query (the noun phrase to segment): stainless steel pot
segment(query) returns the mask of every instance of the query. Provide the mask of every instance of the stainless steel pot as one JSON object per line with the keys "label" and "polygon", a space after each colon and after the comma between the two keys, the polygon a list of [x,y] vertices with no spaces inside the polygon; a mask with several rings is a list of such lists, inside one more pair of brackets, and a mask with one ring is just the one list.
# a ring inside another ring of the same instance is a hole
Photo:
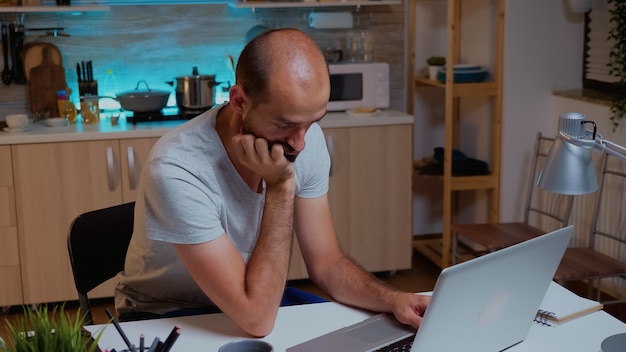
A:
{"label": "stainless steel pot", "polygon": [[[201,112],[209,109],[215,105],[215,95],[216,97],[215,87],[221,84],[221,82],[216,82],[215,75],[202,75],[198,74],[197,68],[193,67],[192,75],[177,77],[176,80],[176,101],[179,109],[186,111],[194,111]],[[172,82],[166,82],[171,85],[175,84]]]}
{"label": "stainless steel pot", "polygon": [[[137,84],[135,90],[116,94],[116,99],[124,110],[128,110],[136,112],[150,112],[159,111],[166,106],[169,98],[170,92],[150,89],[146,81],[141,80]],[[146,89],[138,89],[141,83],[145,83]]]}

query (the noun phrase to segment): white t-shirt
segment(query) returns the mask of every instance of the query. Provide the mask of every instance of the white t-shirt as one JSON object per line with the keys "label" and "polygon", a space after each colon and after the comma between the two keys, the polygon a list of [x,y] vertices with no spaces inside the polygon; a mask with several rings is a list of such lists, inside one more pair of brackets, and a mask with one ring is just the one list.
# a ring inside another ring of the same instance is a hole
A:
{"label": "white t-shirt", "polygon": [[[121,313],[136,311],[163,313],[179,309],[200,307],[213,304],[195,283],[178,257],[171,243],[193,244],[211,241],[226,232],[246,262],[255,245],[263,212],[265,192],[257,193],[249,188],[234,168],[215,129],[217,113],[225,105],[221,105],[166,133],[155,145],[142,172],[136,201],[134,231],[127,254],[124,272],[118,275],[119,282],[115,294],[116,309]],[[305,135],[305,147],[295,161],[296,179],[296,196],[304,198],[314,198],[327,194],[330,159],[321,127],[314,123]]]}

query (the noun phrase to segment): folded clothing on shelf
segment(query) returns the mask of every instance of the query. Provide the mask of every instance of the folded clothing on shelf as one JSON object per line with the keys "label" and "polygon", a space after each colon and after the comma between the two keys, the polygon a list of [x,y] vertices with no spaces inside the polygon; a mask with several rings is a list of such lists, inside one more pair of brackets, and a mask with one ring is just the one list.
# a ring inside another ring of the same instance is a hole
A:
{"label": "folded clothing on shelf", "polygon": [[[486,162],[476,159],[467,157],[465,154],[458,150],[454,149],[452,152],[452,176],[467,176],[486,175],[490,173],[489,167]],[[434,150],[434,155],[432,160],[419,168],[419,173],[423,175],[443,175],[444,148],[440,147],[436,147]]]}

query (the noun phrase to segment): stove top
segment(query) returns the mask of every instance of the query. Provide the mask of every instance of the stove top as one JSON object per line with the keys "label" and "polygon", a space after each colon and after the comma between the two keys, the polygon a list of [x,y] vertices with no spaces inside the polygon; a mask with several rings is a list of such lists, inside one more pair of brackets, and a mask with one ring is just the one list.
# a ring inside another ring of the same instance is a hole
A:
{"label": "stove top", "polygon": [[182,111],[175,107],[167,107],[161,110],[150,112],[142,112],[124,111],[126,118],[127,122],[134,124],[141,122],[163,121],[174,120],[189,120],[197,116],[204,111],[196,111],[192,112],[188,111]]}

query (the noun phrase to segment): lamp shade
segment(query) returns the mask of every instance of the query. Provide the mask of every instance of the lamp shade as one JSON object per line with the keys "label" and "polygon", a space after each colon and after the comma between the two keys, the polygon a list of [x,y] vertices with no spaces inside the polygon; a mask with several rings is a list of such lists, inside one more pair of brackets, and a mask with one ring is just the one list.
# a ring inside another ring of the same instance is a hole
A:
{"label": "lamp shade", "polygon": [[552,145],[537,181],[539,187],[548,191],[561,194],[576,195],[585,194],[594,192],[598,189],[598,185],[590,150],[589,148],[574,145],[565,141],[561,138],[557,137]]}

